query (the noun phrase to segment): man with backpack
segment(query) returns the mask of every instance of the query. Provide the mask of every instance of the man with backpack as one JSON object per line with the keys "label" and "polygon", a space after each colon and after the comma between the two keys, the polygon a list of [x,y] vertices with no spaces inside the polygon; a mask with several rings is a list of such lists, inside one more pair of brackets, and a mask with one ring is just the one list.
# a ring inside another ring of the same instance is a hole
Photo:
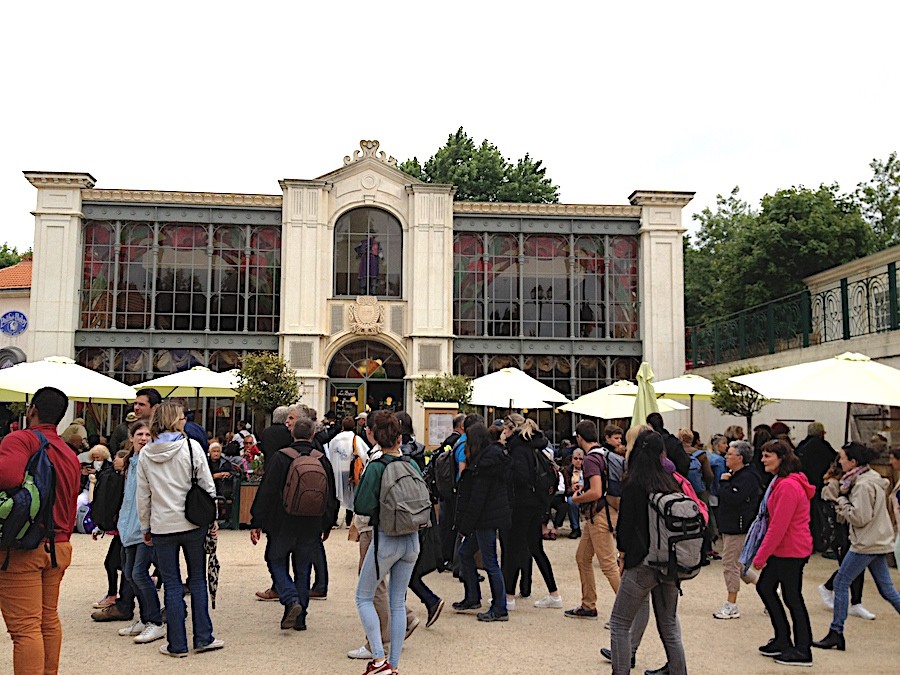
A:
{"label": "man with backpack", "polygon": [[[0,444],[0,498],[13,494],[26,480],[26,469],[37,467],[32,477],[39,494],[47,497],[25,536],[6,551],[0,551],[0,609],[13,643],[14,672],[33,672],[54,673],[58,671],[62,634],[57,608],[60,583],[72,557],[70,538],[75,522],[76,503],[80,480],[80,465],[77,458],[57,433],[57,426],[65,414],[69,403],[67,396],[57,388],[43,387],[35,393],[25,413],[28,429],[9,433]],[[10,524],[8,520],[0,520],[0,526]],[[49,489],[54,483],[55,474],[55,492]],[[5,531],[0,539],[7,540]],[[14,506],[10,517],[18,510]]]}
{"label": "man with backpack", "polygon": [[[615,538],[615,530],[621,493],[621,480],[624,473],[624,459],[615,452],[610,452],[599,444],[597,427],[591,420],[583,420],[575,427],[576,441],[585,454],[583,465],[583,487],[573,494],[572,501],[580,506],[583,515],[582,534],[576,553],[576,561],[579,571],[582,593],[581,605],[563,613],[570,618],[594,619],[598,618],[596,584],[592,562],[595,555],[614,593],[618,591],[620,578]],[[617,435],[621,441],[621,429],[611,426],[606,428],[605,439],[612,448]]]}
{"label": "man with backpack", "polygon": [[429,467],[429,477],[439,497],[438,523],[441,540],[441,550],[445,568],[451,567],[456,556],[457,535],[454,528],[455,514],[455,484],[459,477],[459,473],[455,459],[457,452],[464,452],[465,438],[464,423],[466,414],[458,414],[453,419],[453,431],[441,444],[440,451],[435,454]]}
{"label": "man with backpack", "polygon": [[[282,629],[306,630],[306,619],[310,596],[310,578],[313,561],[322,542],[327,540],[338,509],[332,467],[326,456],[315,448],[312,442],[316,424],[308,418],[301,418],[295,423],[292,433],[294,443],[272,455],[251,508],[251,543],[257,544],[263,530],[268,536],[265,558],[284,610],[280,625]],[[289,562],[293,562],[294,578],[291,577]]]}

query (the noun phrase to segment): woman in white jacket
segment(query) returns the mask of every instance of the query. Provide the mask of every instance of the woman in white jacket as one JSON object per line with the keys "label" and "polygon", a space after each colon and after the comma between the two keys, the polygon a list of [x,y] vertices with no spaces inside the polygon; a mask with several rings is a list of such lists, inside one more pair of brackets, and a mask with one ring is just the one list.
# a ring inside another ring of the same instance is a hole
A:
{"label": "woman in white jacket", "polygon": [[[175,657],[187,657],[188,649],[185,625],[186,613],[179,559],[179,549],[183,550],[188,573],[188,585],[191,595],[194,652],[222,649],[224,641],[214,638],[208,603],[208,595],[205,577],[206,561],[204,547],[206,532],[185,518],[185,498],[191,483],[192,474],[196,473],[200,487],[215,498],[215,488],[205,455],[200,445],[184,436],[185,415],[181,406],[165,401],[155,409],[151,423],[152,442],[143,449],[137,469],[137,504],[139,520],[145,543],[156,548],[158,567],[164,583],[168,644],[159,647],[162,654]],[[213,533],[217,530],[214,522]]]}

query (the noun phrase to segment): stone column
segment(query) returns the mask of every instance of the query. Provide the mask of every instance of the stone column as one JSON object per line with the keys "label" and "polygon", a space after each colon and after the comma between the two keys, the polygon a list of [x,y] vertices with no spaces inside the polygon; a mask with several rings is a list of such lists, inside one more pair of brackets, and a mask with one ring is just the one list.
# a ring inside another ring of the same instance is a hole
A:
{"label": "stone column", "polygon": [[683,207],[690,203],[694,192],[635,191],[629,197],[630,204],[641,207],[639,270],[640,321],[644,361],[650,364],[658,381],[681,375],[684,371],[685,354],[683,240],[684,228],[681,221]]}
{"label": "stone column", "polygon": [[82,276],[83,243],[82,226],[82,189],[91,189],[96,181],[90,174],[62,172],[24,172],[25,176],[37,190],[37,205],[35,210],[34,255],[30,304],[30,325],[31,339],[28,349],[28,360],[33,361],[56,355],[75,358],[75,332],[79,325],[80,313],[79,287]]}

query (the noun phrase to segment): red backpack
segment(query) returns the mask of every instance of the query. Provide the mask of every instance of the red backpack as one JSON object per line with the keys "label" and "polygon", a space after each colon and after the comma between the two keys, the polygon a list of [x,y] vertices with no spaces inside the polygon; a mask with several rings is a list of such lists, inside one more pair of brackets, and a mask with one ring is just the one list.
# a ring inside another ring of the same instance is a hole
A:
{"label": "red backpack", "polygon": [[296,449],[288,447],[279,450],[292,459],[282,492],[283,507],[287,515],[305,517],[322,517],[325,513],[328,495],[328,478],[320,459],[324,455],[315,449],[306,454],[300,453]]}

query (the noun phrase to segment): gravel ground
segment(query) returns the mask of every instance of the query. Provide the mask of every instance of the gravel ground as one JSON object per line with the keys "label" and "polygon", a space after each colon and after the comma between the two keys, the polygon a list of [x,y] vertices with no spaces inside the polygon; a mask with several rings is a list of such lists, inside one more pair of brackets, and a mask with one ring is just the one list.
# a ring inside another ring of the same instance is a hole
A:
{"label": "gravel ground", "polygon": [[[105,576],[102,565],[108,544],[75,534],[73,563],[63,582],[60,604],[64,633],[60,672],[70,674],[124,672],[180,673],[249,673],[262,668],[268,673],[362,673],[366,662],[349,660],[345,654],[365,642],[354,604],[358,548],[346,539],[347,529],[338,529],[327,543],[331,580],[328,600],[311,604],[307,632],[280,631],[281,606],[276,602],[257,602],[253,593],[270,585],[261,546],[252,547],[247,531],[222,531],[218,554],[222,566],[217,608],[212,613],[215,635],[226,642],[223,650],[176,660],[158,654],[159,642],[139,646],[116,634],[123,622],[97,623],[90,620],[91,604],[104,594]],[[531,604],[546,591],[535,568],[534,597],[519,602],[508,623],[480,624],[473,616],[453,614],[449,603],[462,598],[462,587],[450,574],[430,575],[425,579],[448,606],[434,627],[424,628],[425,609],[410,592],[409,602],[423,622],[405,646],[401,669],[404,674],[594,672],[604,675],[611,670],[597,648],[609,645],[609,632],[603,629],[614,595],[596,566],[601,621],[565,619],[561,610],[536,609]],[[791,671],[757,654],[756,647],[771,638],[771,627],[753,588],[744,586],[738,600],[742,615],[739,620],[719,621],[711,618],[726,596],[719,563],[714,562],[695,579],[685,583],[679,609],[690,672],[755,674]],[[877,593],[870,577],[865,586],[864,605],[878,616],[875,621],[848,618],[846,633],[848,652],[814,652],[815,673],[897,673],[900,660],[900,618]],[[545,543],[566,608],[578,606],[580,591],[574,555],[577,542],[565,538]],[[806,569],[805,594],[816,640],[826,634],[831,614],[821,603],[816,589],[835,568],[836,562],[815,555]],[[637,660],[637,672],[661,666],[666,658],[651,621]],[[12,673],[12,644],[7,638],[0,650],[0,673]],[[900,576],[892,569],[893,581],[900,587]],[[486,582],[481,586],[486,598],[490,593]]]}

